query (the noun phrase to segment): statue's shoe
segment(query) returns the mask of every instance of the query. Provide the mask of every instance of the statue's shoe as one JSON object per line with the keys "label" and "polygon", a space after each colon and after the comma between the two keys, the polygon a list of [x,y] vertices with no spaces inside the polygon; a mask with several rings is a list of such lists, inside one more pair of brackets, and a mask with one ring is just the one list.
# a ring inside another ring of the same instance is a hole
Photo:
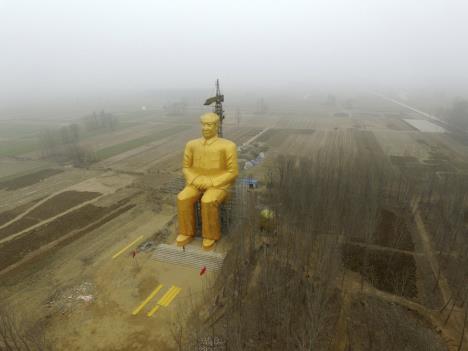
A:
{"label": "statue's shoe", "polygon": [[193,240],[193,236],[189,236],[181,234],[179,234],[176,239],[176,242],[178,246],[183,246],[189,243]]}
{"label": "statue's shoe", "polygon": [[202,246],[203,249],[206,250],[210,250],[215,246],[216,242],[216,240],[208,239],[203,239]]}

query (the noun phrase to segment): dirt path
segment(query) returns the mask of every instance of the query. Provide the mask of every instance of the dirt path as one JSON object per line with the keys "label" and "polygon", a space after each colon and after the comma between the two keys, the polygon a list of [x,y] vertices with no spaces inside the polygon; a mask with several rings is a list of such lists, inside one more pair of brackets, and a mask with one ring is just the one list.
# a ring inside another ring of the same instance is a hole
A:
{"label": "dirt path", "polygon": [[435,277],[439,276],[439,287],[445,304],[448,301],[452,295],[448,282],[443,273],[441,272],[438,261],[434,255],[430,237],[426,229],[420,213],[419,206],[419,199],[413,199],[412,210],[414,216],[417,228],[417,233],[419,237],[420,241],[422,245],[423,251],[430,264],[433,273]]}
{"label": "dirt path", "polygon": [[273,125],[264,129],[260,132],[254,136],[244,143],[243,142],[242,146],[248,145],[254,141],[266,132],[271,129],[274,128],[275,125]]}
{"label": "dirt path", "polygon": [[385,96],[377,93],[373,93],[373,95],[377,96],[383,99],[398,105],[406,108],[421,115],[430,119],[441,123],[446,124],[446,122],[433,115],[417,109],[408,105],[391,98]]}
{"label": "dirt path", "polygon": [[344,291],[343,291],[341,307],[340,314],[337,325],[336,329],[334,342],[333,349],[335,351],[346,351],[348,347],[349,342],[348,331],[349,333],[348,327],[347,316],[349,316],[351,307],[352,299],[350,294]]}
{"label": "dirt path", "polygon": [[350,242],[347,244],[351,245],[366,248],[373,250],[382,251],[400,254],[415,256],[420,256],[425,255],[422,253],[405,250],[388,247],[378,245],[374,244],[367,244],[356,242]]}
{"label": "dirt path", "polygon": [[[361,289],[361,281],[359,275],[353,272],[347,272],[344,284],[344,299],[339,321],[337,327],[337,338],[334,351],[346,351],[348,337],[347,332],[347,323],[344,316],[349,316],[350,303],[353,300],[352,295],[366,295],[378,298],[391,304],[396,304],[416,313],[418,315],[426,320],[433,327],[436,332],[440,333],[447,346],[449,351],[456,351],[458,347],[458,342],[460,337],[452,325],[445,325],[442,314],[437,310],[432,310],[420,304],[405,298],[388,293],[377,289],[365,281]],[[461,350],[467,350],[466,346]]]}

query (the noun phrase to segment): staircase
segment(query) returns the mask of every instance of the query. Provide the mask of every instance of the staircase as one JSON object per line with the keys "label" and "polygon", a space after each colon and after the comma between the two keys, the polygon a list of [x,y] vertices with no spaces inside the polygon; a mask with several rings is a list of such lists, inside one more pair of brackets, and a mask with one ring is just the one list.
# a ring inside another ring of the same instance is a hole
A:
{"label": "staircase", "polygon": [[182,265],[200,269],[205,265],[208,271],[217,271],[221,269],[224,259],[224,255],[219,253],[204,251],[203,249],[190,245],[186,245],[185,250],[175,245],[161,244],[156,247],[152,258],[158,261],[163,262]]}

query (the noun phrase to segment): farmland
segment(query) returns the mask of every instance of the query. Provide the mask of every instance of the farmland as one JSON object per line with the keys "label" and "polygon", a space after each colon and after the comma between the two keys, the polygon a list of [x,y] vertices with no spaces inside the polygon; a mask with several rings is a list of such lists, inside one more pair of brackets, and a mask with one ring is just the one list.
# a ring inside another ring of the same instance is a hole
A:
{"label": "farmland", "polygon": [[[181,158],[185,142],[201,135],[197,112],[169,118],[157,108],[153,111],[115,114],[120,121],[114,130],[81,131],[79,144],[97,155],[92,163],[82,167],[45,158],[40,152],[37,139],[42,129],[51,127],[51,121],[23,122],[0,121],[5,127],[0,135],[0,299],[13,309],[19,319],[42,326],[48,341],[58,350],[130,349],[157,350],[175,349],[176,345],[172,329],[179,306],[207,315],[204,303],[221,279],[215,272],[209,272],[206,279],[201,279],[196,269],[156,262],[151,253],[159,243],[172,243],[176,234],[174,179],[181,177]],[[249,199],[256,202],[252,207],[290,205],[291,218],[304,207],[310,211],[309,228],[320,242],[322,235],[334,239],[340,283],[330,282],[330,318],[323,329],[335,334],[342,344],[333,345],[335,350],[345,350],[348,341],[345,312],[355,315],[349,323],[356,331],[355,349],[364,350],[370,326],[362,320],[370,310],[404,319],[412,329],[424,324],[424,334],[441,350],[456,339],[461,327],[460,318],[454,317],[444,326],[436,312],[444,306],[452,291],[458,291],[459,279],[451,272],[456,255],[436,256],[430,245],[444,247],[432,213],[437,206],[435,198],[443,192],[443,181],[435,194],[428,194],[425,187],[448,177],[465,177],[468,169],[468,147],[450,134],[415,129],[406,119],[416,119],[413,112],[372,95],[353,96],[353,107],[325,105],[323,96],[298,104],[274,106],[263,116],[246,109],[239,126],[227,117],[223,135],[246,149],[238,152],[252,160],[260,149],[266,151],[264,162],[241,171],[241,177],[254,177],[263,185]],[[229,271],[233,256],[226,256],[227,285],[234,276],[256,291],[261,284],[270,284],[268,266],[295,270],[282,262],[290,256],[270,256],[264,243],[275,244],[262,233],[250,241],[255,248],[244,269]],[[159,285],[181,287],[180,297],[154,318],[132,315],[132,310]],[[292,164],[307,166],[291,176],[294,182],[283,179],[277,195],[268,193],[265,186],[278,171],[295,169]],[[253,230],[242,222],[243,232],[228,236],[217,252],[238,252],[234,239]],[[281,194],[281,189],[310,191],[310,199],[304,195],[302,208]],[[369,235],[356,220],[372,216],[375,230]],[[211,312],[221,319],[208,322],[215,328],[226,312],[218,303]],[[291,222],[290,227],[281,229],[276,240],[281,241],[281,230],[298,234],[301,225]],[[313,186],[301,181],[300,173],[315,181]],[[325,222],[327,217],[343,219],[346,223]],[[135,241],[136,252],[122,250]],[[416,339],[417,347],[424,347],[425,337]],[[281,295],[272,294],[263,298],[273,301]],[[254,302],[249,296],[242,308]],[[418,190],[417,197],[409,189]]]}

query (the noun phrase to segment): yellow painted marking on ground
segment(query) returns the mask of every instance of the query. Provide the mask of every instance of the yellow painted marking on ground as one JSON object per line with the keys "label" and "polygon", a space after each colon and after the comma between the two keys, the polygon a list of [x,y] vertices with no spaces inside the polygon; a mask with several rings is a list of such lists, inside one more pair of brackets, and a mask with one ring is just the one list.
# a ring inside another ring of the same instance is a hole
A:
{"label": "yellow painted marking on ground", "polygon": [[175,286],[172,286],[160,299],[157,303],[159,305],[165,306],[164,305],[165,302],[172,293],[176,288]]}
{"label": "yellow painted marking on ground", "polygon": [[150,317],[157,311],[158,311],[160,307],[166,307],[171,303],[181,290],[181,288],[174,286],[172,286],[160,299],[154,307],[150,312],[148,312],[147,316]]}
{"label": "yellow painted marking on ground", "polygon": [[174,288],[171,292],[161,304],[162,306],[167,307],[172,300],[174,296],[178,293],[178,289],[179,288],[175,287]]}
{"label": "yellow painted marking on ground", "polygon": [[167,307],[175,298],[181,290],[181,288],[176,288],[172,295],[170,296],[166,302],[167,303],[163,306]]}
{"label": "yellow painted marking on ground", "polygon": [[148,312],[147,316],[150,317],[159,309],[160,305],[157,304],[150,312]]}
{"label": "yellow painted marking on ground", "polygon": [[112,259],[114,259],[120,255],[136,243],[142,239],[143,239],[143,235],[142,235],[136,239],[128,245],[118,252],[112,256]]}
{"label": "yellow painted marking on ground", "polygon": [[132,312],[132,315],[134,315],[138,314],[141,310],[159,291],[163,286],[162,284],[159,284],[147,298]]}
{"label": "yellow painted marking on ground", "polygon": [[165,307],[167,307],[179,292],[182,289],[175,286],[173,286],[173,288],[171,292],[166,295],[164,300],[159,302],[159,304]]}

